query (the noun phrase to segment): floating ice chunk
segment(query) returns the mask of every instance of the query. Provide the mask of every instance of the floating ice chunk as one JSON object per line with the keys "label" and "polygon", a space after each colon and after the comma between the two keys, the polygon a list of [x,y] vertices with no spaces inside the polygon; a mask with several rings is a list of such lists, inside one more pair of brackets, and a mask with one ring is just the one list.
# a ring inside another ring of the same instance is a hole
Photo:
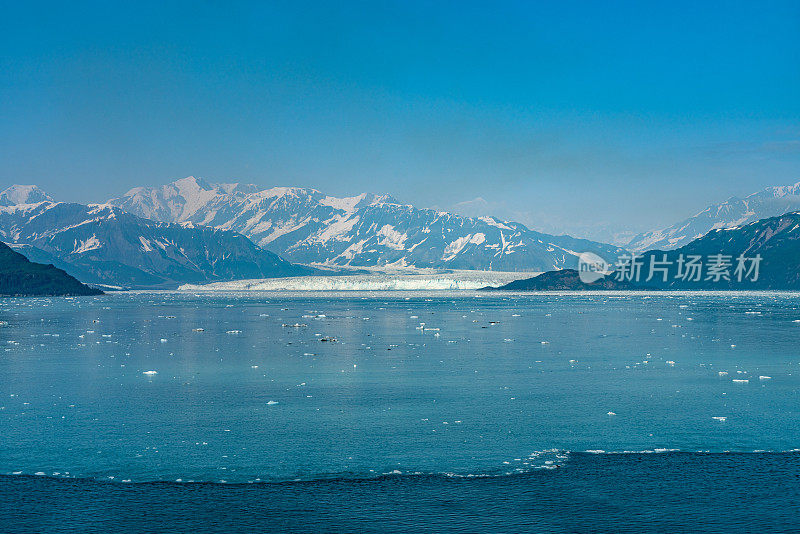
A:
{"label": "floating ice chunk", "polygon": [[149,371],[145,371],[141,374],[150,376],[158,374],[158,372],[154,370],[147,370]]}
{"label": "floating ice chunk", "polygon": [[266,404],[272,406],[270,405],[275,405],[279,404],[278,401],[271,400],[266,403]]}
{"label": "floating ice chunk", "polygon": [[721,422],[725,422],[727,419],[727,417],[725,416],[713,416],[712,419]]}

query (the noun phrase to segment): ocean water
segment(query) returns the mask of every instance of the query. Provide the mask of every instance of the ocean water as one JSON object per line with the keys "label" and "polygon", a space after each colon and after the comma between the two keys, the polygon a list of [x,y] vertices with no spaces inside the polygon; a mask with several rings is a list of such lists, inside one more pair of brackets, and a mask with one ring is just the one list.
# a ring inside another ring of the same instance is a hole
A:
{"label": "ocean water", "polygon": [[530,531],[639,531],[800,530],[800,295],[794,293],[516,294],[457,292],[405,293],[232,293],[148,292],[69,299],[3,299],[0,308],[0,530],[11,532],[157,531],[166,520],[174,531],[432,531],[497,532]]}

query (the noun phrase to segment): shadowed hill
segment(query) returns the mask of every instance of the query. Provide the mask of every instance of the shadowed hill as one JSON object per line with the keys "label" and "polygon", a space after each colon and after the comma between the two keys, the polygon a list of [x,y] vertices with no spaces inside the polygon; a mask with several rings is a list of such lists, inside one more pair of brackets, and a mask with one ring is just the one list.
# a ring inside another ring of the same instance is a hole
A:
{"label": "shadowed hill", "polygon": [[61,296],[96,295],[103,294],[100,290],[87,286],[65,272],[53,266],[31,262],[22,255],[14,251],[5,244],[0,242],[0,296]]}

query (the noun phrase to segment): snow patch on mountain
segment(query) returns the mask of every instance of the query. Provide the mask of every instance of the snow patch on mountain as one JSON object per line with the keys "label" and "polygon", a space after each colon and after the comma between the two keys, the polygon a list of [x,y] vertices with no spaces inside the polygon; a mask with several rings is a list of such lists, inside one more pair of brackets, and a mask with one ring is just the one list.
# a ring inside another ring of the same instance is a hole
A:
{"label": "snow patch on mountain", "polygon": [[101,248],[102,244],[95,234],[92,234],[92,236],[84,240],[75,240],[75,245],[72,254],[80,254]]}
{"label": "snow patch on mountain", "polygon": [[392,224],[386,224],[376,233],[379,237],[377,243],[378,245],[388,247],[397,250],[405,250],[404,242],[408,239],[408,235],[397,231]]}

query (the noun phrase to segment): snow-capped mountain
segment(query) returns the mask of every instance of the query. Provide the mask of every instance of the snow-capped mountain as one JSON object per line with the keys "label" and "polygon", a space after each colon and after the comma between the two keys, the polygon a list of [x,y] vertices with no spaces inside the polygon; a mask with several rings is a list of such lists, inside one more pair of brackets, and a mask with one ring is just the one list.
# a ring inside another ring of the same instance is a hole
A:
{"label": "snow-capped mountain", "polygon": [[535,232],[518,223],[504,222],[491,217],[470,218],[430,209],[420,209],[400,203],[386,195],[363,194],[354,197],[340,198],[325,195],[317,190],[293,187],[278,187],[260,190],[257,186],[234,184],[210,184],[192,176],[158,187],[133,189],[124,195],[109,202],[139,216],[165,222],[190,222],[238,232],[247,236],[260,246],[294,262],[346,266],[401,266],[508,271],[538,271],[576,266],[578,254],[587,250],[614,260],[622,250],[616,247],[590,241]]}
{"label": "snow-capped mountain", "polygon": [[636,235],[625,248],[637,252],[648,250],[670,250],[683,246],[713,230],[734,227],[750,223],[762,219],[776,216],[795,211],[800,211],[800,182],[793,185],[770,187],[741,199],[734,196],[721,204],[710,206],[696,215],[664,229],[651,231]]}
{"label": "snow-capped mountain", "polygon": [[168,287],[180,284],[251,278],[264,278],[276,276],[294,276],[308,273],[310,269],[290,264],[273,253],[260,249],[245,237],[234,232],[194,225],[190,223],[178,224],[162,223],[143,219],[111,205],[86,205],[46,201],[0,207],[0,238],[34,261],[54,264],[84,282],[129,287]]}
{"label": "snow-capped mountain", "polygon": [[21,204],[29,204],[53,200],[50,196],[35,185],[13,185],[0,192],[0,206],[11,206]]}

